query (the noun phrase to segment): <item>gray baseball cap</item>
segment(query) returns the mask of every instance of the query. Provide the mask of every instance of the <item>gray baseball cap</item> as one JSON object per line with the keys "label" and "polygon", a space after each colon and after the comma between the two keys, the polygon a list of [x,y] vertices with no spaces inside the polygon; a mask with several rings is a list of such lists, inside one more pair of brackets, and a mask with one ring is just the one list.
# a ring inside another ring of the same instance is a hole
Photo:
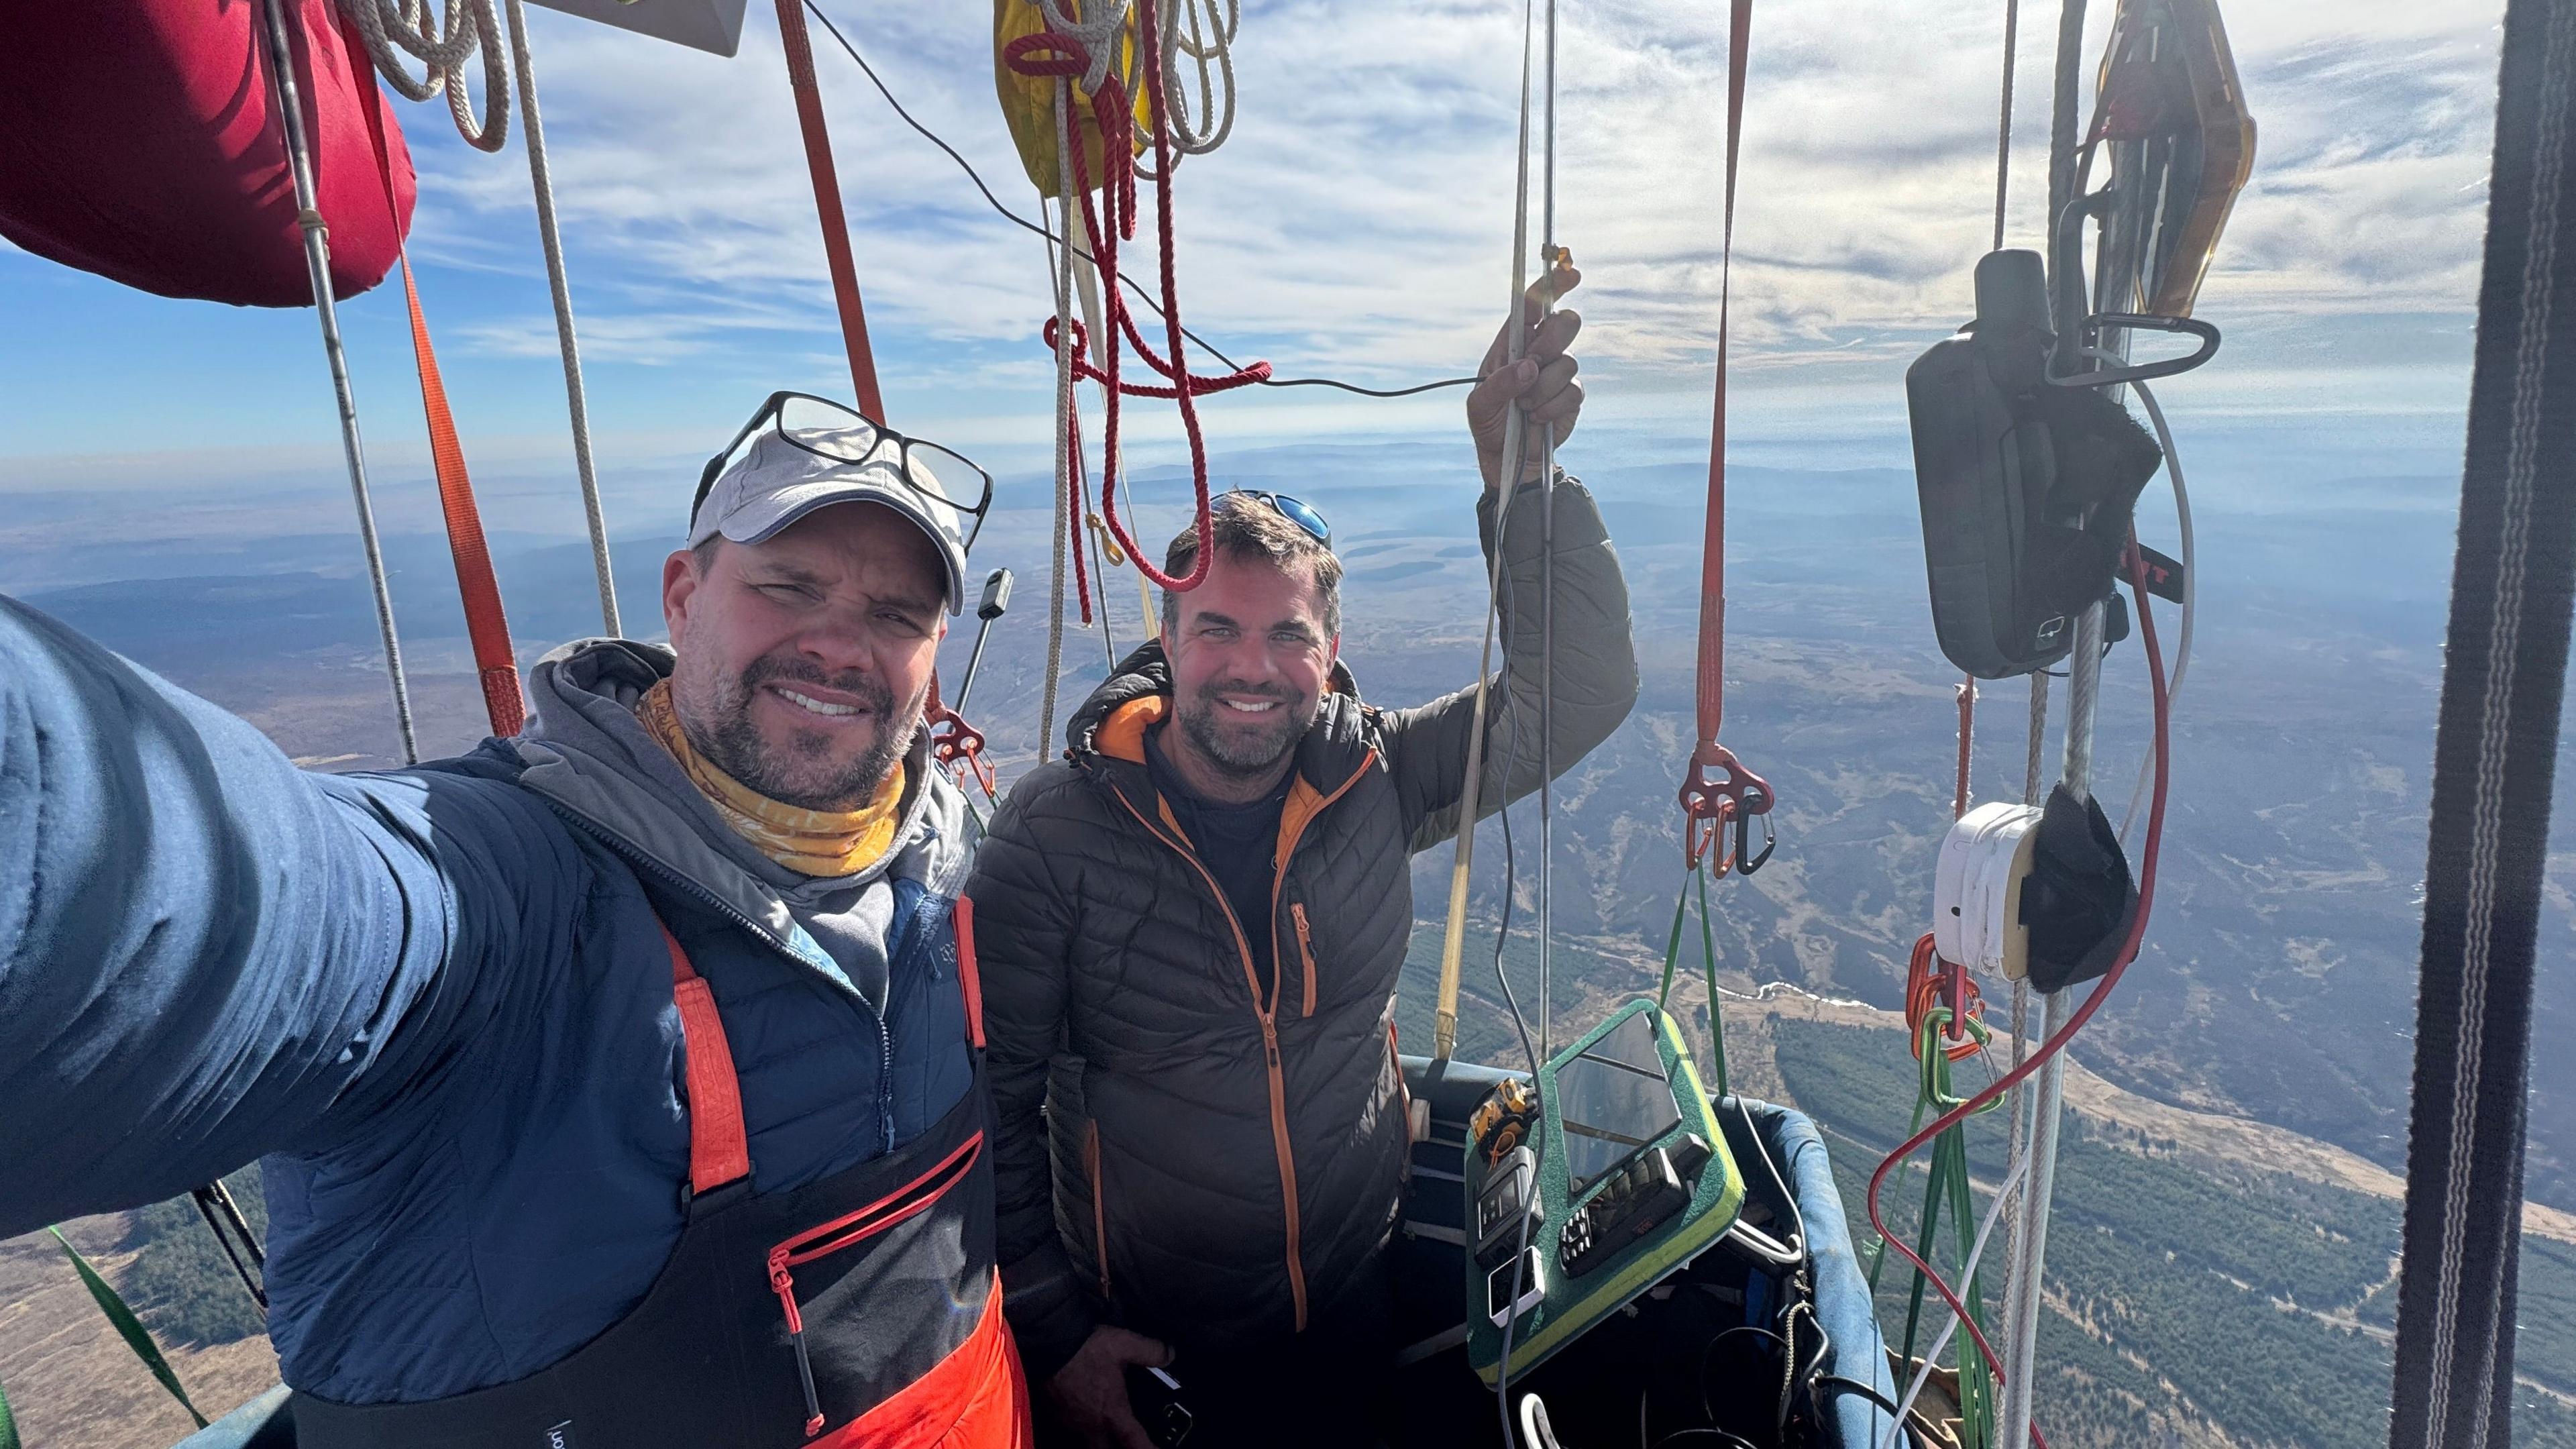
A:
{"label": "gray baseball cap", "polygon": [[763,543],[819,508],[850,502],[878,503],[913,521],[932,539],[944,566],[949,613],[961,611],[965,590],[966,545],[956,507],[906,479],[906,470],[928,467],[927,449],[910,450],[894,435],[856,427],[764,431],[717,477],[695,510],[686,544],[693,548],[718,535],[742,545]]}

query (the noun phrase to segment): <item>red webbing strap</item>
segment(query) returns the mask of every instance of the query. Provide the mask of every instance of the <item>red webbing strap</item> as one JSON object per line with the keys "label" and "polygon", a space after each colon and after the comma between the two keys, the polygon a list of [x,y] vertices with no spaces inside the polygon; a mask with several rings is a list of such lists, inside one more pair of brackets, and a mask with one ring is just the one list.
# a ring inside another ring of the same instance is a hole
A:
{"label": "red webbing strap", "polygon": [[[399,258],[438,491],[478,676],[493,734],[506,738],[517,735],[524,725],[525,707],[507,621],[467,468],[406,250]],[[365,82],[366,103],[362,105],[389,209],[397,213],[389,152],[381,116],[382,96],[371,74]],[[340,28],[354,55],[366,53],[353,24],[343,17]]]}
{"label": "red webbing strap", "polygon": [[1731,0],[1720,313],[1702,571],[1697,674],[1697,740],[1679,796],[1685,818],[1685,859],[1695,869],[1714,847],[1719,850],[1714,869],[1721,874],[1741,863],[1716,843],[1725,826],[1770,810],[1773,799],[1768,783],[1746,770],[1718,740],[1723,721],[1726,402],[1732,237],[1736,201],[1752,0]]}
{"label": "red webbing strap", "polygon": [[400,261],[437,485],[477,672],[493,734],[506,738],[518,735],[524,725],[525,709],[510,633],[477,506],[407,254]]}
{"label": "red webbing strap", "polygon": [[1721,293],[1704,541],[1697,683],[1697,731],[1703,746],[1717,742],[1723,719],[1725,504],[1727,432],[1727,388],[1732,232],[1735,215],[1751,0],[1731,0],[1727,128],[1724,174]]}
{"label": "red webbing strap", "polygon": [[738,1081],[728,1041],[709,986],[694,970],[676,939],[664,924],[660,927],[672,962],[675,1000],[680,1013],[686,1056],[690,1136],[690,1180],[693,1193],[702,1194],[749,1175],[750,1165]]}
{"label": "red webbing strap", "polygon": [[859,412],[880,424],[886,421],[849,240],[849,234],[827,128],[817,85],[802,0],[775,0],[789,76],[795,101]]}

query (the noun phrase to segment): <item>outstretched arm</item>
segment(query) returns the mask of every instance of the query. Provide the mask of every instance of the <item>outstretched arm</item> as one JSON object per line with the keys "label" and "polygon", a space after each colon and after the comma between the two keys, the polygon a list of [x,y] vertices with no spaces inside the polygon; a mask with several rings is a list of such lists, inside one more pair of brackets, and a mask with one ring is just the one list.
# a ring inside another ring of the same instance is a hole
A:
{"label": "outstretched arm", "polygon": [[273,1150],[328,1148],[411,1087],[455,1072],[482,1029],[543,984],[487,970],[488,946],[518,941],[542,956],[568,931],[586,869],[562,827],[531,796],[499,782],[454,776],[332,777],[302,773],[250,726],[138,669],[42,614],[0,597],[0,1103],[0,1237],[82,1213],[125,1208],[183,1191]]}
{"label": "outstretched arm", "polygon": [[[1473,685],[1419,708],[1391,712],[1385,721],[1389,761],[1411,828],[1411,849],[1421,851],[1455,834],[1470,743],[1482,731],[1478,818],[1536,790],[1546,765],[1560,776],[1610,735],[1631,709],[1639,691],[1627,588],[1596,504],[1579,482],[1561,477],[1554,486],[1552,523],[1539,481],[1546,428],[1561,442],[1577,421],[1583,397],[1569,347],[1582,325],[1574,312],[1537,313],[1542,289],[1560,296],[1580,282],[1572,268],[1563,265],[1538,284],[1490,348],[1468,402],[1468,419],[1487,486],[1476,511],[1488,570],[1499,551],[1504,565],[1498,624],[1506,661],[1487,688],[1480,718]],[[1521,481],[1505,511],[1500,498],[1508,415],[1516,404],[1524,416]],[[1553,553],[1553,648],[1548,650],[1539,622],[1548,590],[1541,557]],[[1542,685],[1553,691],[1552,732],[1542,739]],[[1505,361],[1512,328],[1523,331],[1524,356],[1517,364]]]}

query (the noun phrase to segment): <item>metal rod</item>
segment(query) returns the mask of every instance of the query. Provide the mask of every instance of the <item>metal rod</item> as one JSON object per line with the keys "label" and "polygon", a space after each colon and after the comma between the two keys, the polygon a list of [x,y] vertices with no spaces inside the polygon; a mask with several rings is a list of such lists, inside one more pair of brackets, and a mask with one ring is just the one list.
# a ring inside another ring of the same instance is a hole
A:
{"label": "metal rod", "polygon": [[578,481],[582,495],[604,630],[609,637],[623,637],[603,509],[595,468],[583,378],[527,32],[523,0],[504,0],[538,225],[554,308]]}
{"label": "metal rod", "polygon": [[[2064,1051],[2045,1061],[2033,1078],[2029,1155],[2031,1189],[2022,1218],[2011,1289],[2014,1312],[2008,1349],[2002,1446],[2012,1449],[2029,1443],[2033,1370],[2063,1093]],[[2069,701],[2061,787],[2079,803],[2088,801],[2102,656],[2103,606],[2096,602],[2079,617],[2069,664]],[[2045,994],[2041,1040],[2053,1038],[2072,1011],[2068,991]]]}
{"label": "metal rod", "polygon": [[978,674],[992,624],[1006,613],[1013,581],[1012,573],[1006,569],[997,569],[988,577],[978,611],[979,629],[952,708],[962,715]]}
{"label": "metal rod", "polygon": [[281,115],[310,281],[338,409],[343,446],[393,697],[404,763],[418,763],[419,752],[386,571],[372,508],[357,411],[338,324],[331,283],[326,223],[318,211],[310,148],[294,78],[293,60],[281,0],[262,0],[272,95]]}
{"label": "metal rod", "polygon": [[[1538,907],[1539,1057],[1543,1063],[1551,1056],[1552,949],[1553,605],[1553,530],[1556,428],[1551,423],[1544,429],[1541,483],[1541,655]],[[1556,0],[1547,0],[1541,246],[1539,254],[1546,314],[1553,311],[1554,291],[1544,280],[1552,274],[1557,256],[1553,230],[1556,141],[1555,113],[1557,12]]]}
{"label": "metal rod", "polygon": [[[1435,1061],[1446,1062],[1454,1055],[1458,995],[1463,964],[1465,916],[1487,733],[1485,715],[1495,623],[1502,592],[1504,523],[1518,493],[1525,437],[1523,413],[1517,403],[1507,408],[1495,520],[1496,546],[1489,570],[1489,592],[1478,675],[1473,689],[1469,741],[1455,837],[1456,850],[1450,886],[1433,1023]],[[1524,352],[1523,311],[1527,289],[1529,88],[1531,59],[1525,10],[1524,52],[1520,83],[1520,120],[1517,145],[1517,176],[1506,366],[1518,364]]]}
{"label": "metal rod", "polygon": [[191,1190],[191,1197],[250,1297],[263,1312],[269,1307],[262,1277],[265,1255],[233,1197],[220,1179]]}

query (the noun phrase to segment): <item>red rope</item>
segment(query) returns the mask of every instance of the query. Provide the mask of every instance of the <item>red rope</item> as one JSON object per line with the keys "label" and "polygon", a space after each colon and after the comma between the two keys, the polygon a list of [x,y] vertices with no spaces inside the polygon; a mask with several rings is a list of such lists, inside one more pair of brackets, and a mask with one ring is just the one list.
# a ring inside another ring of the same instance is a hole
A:
{"label": "red rope", "polygon": [[776,0],[785,57],[795,102],[859,412],[882,424],[886,419],[855,270],[845,213],[814,68],[801,0]]}
{"label": "red rope", "polygon": [[[1138,219],[1129,125],[1133,98],[1113,66],[1088,100],[1106,175],[1095,207],[1085,145],[1071,144],[1068,157],[1091,254],[1104,284],[1103,305],[1114,326],[1102,343],[1102,362],[1095,368],[1083,355],[1088,339],[1077,323],[1072,340],[1074,369],[1104,388],[1104,462],[1100,486],[1100,511],[1106,528],[1153,584],[1176,592],[1195,588],[1211,564],[1212,505],[1205,445],[1193,398],[1268,378],[1266,361],[1223,375],[1203,376],[1187,372],[1177,297],[1171,148],[1153,0],[1136,0],[1136,47],[1156,163],[1160,299],[1166,330],[1166,353],[1148,347],[1116,283],[1118,242],[1133,237]],[[1128,396],[1167,398],[1177,403],[1191,455],[1196,531],[1200,544],[1190,573],[1177,579],[1158,569],[1121,519],[1115,502],[1122,397]],[[1045,30],[1013,41],[1005,47],[1004,62],[1020,75],[1068,80],[1089,71],[1090,56],[1079,40]],[[1119,342],[1122,336],[1169,387],[1121,382]],[[1079,428],[1069,410],[1065,432],[1068,451],[1079,457]],[[1053,317],[1040,333],[1051,351],[1060,341]],[[1071,514],[1079,520],[1086,512],[1078,481]],[[1081,542],[1077,526],[1075,545],[1079,579]]]}
{"label": "red rope", "polygon": [[[2143,561],[2132,538],[2125,557],[2150,677],[2155,765],[2149,812],[2139,874],[2139,898],[2127,933],[2110,969],[2057,1033],[2049,1038],[2024,1062],[1918,1131],[1880,1163],[1870,1178],[1866,1200],[1869,1219],[1884,1241],[1916,1268],[1943,1299],[1973,1339],[2000,1386],[2005,1378],[2001,1361],[1950,1285],[1920,1256],[1886,1228],[1878,1202],[1883,1182],[1896,1165],[1941,1133],[2023,1081],[2064,1048],[2095,1014],[2137,956],[2152,908],[2158,872],[2169,781],[2170,707],[2159,641],[2148,604]],[[2031,1435],[2041,1449],[2047,1445],[2034,1424]]]}
{"label": "red rope", "polygon": [[1713,848],[1721,850],[1714,869],[1721,875],[1740,862],[1716,845],[1726,826],[1747,816],[1768,813],[1776,798],[1766,780],[1746,769],[1719,740],[1724,708],[1724,632],[1725,490],[1727,427],[1727,373],[1732,247],[1752,0],[1731,0],[1728,97],[1720,312],[1702,570],[1697,679],[1697,742],[1678,797],[1685,816],[1684,841],[1687,866],[1696,869]]}

